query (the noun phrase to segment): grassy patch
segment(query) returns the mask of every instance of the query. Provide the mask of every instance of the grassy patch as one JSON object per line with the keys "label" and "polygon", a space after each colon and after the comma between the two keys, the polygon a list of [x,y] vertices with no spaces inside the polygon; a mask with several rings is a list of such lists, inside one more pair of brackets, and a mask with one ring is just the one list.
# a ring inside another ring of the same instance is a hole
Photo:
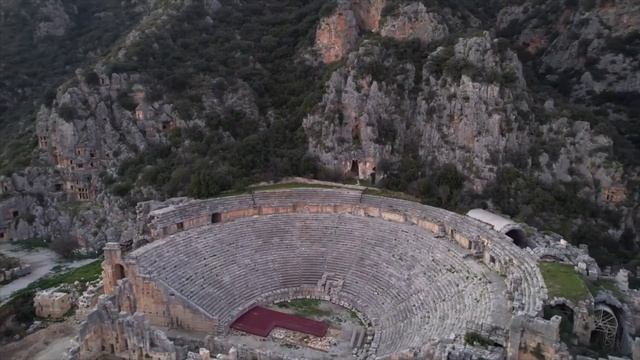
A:
{"label": "grassy patch", "polygon": [[22,240],[16,242],[17,245],[26,250],[32,250],[40,248],[48,248],[49,246],[48,242],[45,239],[41,238],[34,238],[30,239]]}
{"label": "grassy patch", "polygon": [[472,345],[470,346],[475,346],[486,347],[494,344],[494,342],[487,338],[486,338],[479,334],[475,332],[467,332],[464,337],[465,344]]}
{"label": "grassy patch", "polygon": [[552,262],[540,262],[539,266],[549,293],[549,298],[558,297],[562,297],[575,302],[586,299],[590,296],[589,290],[581,276],[575,272],[573,266]]}
{"label": "grassy patch", "polygon": [[277,190],[297,189],[304,188],[338,189],[343,188],[343,184],[339,183],[335,183],[335,185],[326,184],[292,183],[277,183],[275,184],[250,186],[246,188],[231,190],[223,192],[217,195],[210,198],[220,198],[241,195],[247,194],[251,192],[251,191],[255,192]]}
{"label": "grassy patch", "polygon": [[409,194],[390,190],[382,188],[367,188],[364,192],[364,194],[369,195],[386,197],[414,202],[420,202],[419,199]]}
{"label": "grassy patch", "polygon": [[321,188],[330,189],[341,188],[340,184],[332,185],[318,184],[296,183],[283,183],[279,184],[266,185],[262,186],[251,187],[250,190],[257,191],[280,190],[292,189],[305,188]]}
{"label": "grassy patch", "polygon": [[355,311],[348,309],[347,309],[351,318],[359,324],[364,327],[366,327],[366,325],[360,318],[356,313]]}
{"label": "grassy patch", "polygon": [[321,301],[316,299],[295,299],[288,302],[282,302],[275,304],[279,307],[292,309],[296,315],[305,317],[316,316],[328,316],[331,312],[326,310],[320,309]]}
{"label": "grassy patch", "polygon": [[101,264],[103,260],[97,260],[90,263],[63,273],[56,274],[50,277],[46,277],[33,283],[30,287],[40,288],[45,289],[67,283],[73,283],[76,281],[87,282],[96,280],[101,276],[102,272]]}
{"label": "grassy patch", "polygon": [[620,290],[614,281],[612,280],[598,279],[600,280],[592,281],[588,282],[587,285],[591,293],[595,296],[598,292],[607,290],[611,292],[618,298],[622,300],[626,297]]}
{"label": "grassy patch", "polygon": [[9,301],[0,306],[0,323],[4,323],[8,317],[15,315],[18,321],[24,323],[30,323],[35,318],[35,311],[33,307],[33,298],[37,290],[50,288],[65,284],[71,284],[77,281],[86,282],[93,281],[99,278],[102,272],[101,265],[102,260],[97,260],[93,262],[66,272],[60,273],[43,278],[31,284],[27,287],[14,293]]}

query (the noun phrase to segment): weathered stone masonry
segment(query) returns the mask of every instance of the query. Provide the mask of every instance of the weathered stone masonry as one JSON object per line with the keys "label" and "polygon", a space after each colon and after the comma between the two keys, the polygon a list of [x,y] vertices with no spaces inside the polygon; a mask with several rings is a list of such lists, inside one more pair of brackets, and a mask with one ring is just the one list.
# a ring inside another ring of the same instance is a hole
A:
{"label": "weathered stone masonry", "polygon": [[[115,295],[124,311],[145,313],[152,325],[223,334],[232,322],[252,305],[300,297],[311,297],[329,300],[358,311],[360,317],[377,329],[371,348],[374,353],[378,349],[395,349],[403,343],[413,346],[426,339],[394,338],[401,328],[392,329],[393,319],[378,319],[376,315],[384,306],[374,303],[364,304],[333,285],[344,283],[340,278],[334,279],[329,287],[317,285],[320,279],[331,274],[309,274],[318,278],[306,280],[307,286],[270,290],[256,298],[250,298],[232,311],[228,310],[214,316],[216,310],[200,308],[207,298],[194,299],[188,290],[177,291],[162,280],[172,278],[171,272],[158,272],[170,262],[177,263],[170,244],[179,241],[188,244],[197,239],[204,245],[223,240],[216,240],[216,224],[222,224],[224,231],[249,231],[255,225],[257,230],[288,223],[300,224],[317,219],[319,225],[345,219],[346,223],[337,227],[363,226],[363,230],[375,225],[359,225],[358,217],[366,221],[389,222],[384,230],[399,228],[395,234],[403,234],[409,230],[440,240],[432,244],[450,244],[441,251],[463,251],[481,260],[491,269],[505,275],[511,312],[523,311],[533,317],[540,314],[546,291],[534,257],[513,244],[511,239],[468,217],[406,201],[367,195],[358,191],[314,189],[299,189],[284,191],[269,191],[231,197],[199,201],[180,199],[168,201],[174,205],[159,208],[157,203],[143,204],[140,209],[157,208],[141,216],[154,242],[135,251],[123,259],[118,244],[109,244],[105,249],[104,275],[106,293]],[[500,290],[483,290],[477,295],[461,295],[472,299],[485,293],[500,293]],[[201,294],[230,291],[213,286]],[[263,286],[237,283],[238,287],[259,289]],[[212,276],[224,275],[224,269],[206,272]],[[234,257],[232,255],[207,253],[202,256]],[[194,254],[186,261],[198,263],[198,255]],[[449,289],[465,288],[463,279],[461,283],[454,285]],[[459,262],[455,269],[465,269],[465,262]],[[472,321],[484,322],[489,321],[481,317]],[[247,263],[247,271],[256,264]],[[322,233],[321,227],[311,233]],[[460,270],[471,274],[476,270]],[[270,238],[267,232],[261,240]],[[457,313],[462,310],[442,310]],[[188,273],[190,265],[183,267]],[[471,289],[483,289],[474,285]]]}

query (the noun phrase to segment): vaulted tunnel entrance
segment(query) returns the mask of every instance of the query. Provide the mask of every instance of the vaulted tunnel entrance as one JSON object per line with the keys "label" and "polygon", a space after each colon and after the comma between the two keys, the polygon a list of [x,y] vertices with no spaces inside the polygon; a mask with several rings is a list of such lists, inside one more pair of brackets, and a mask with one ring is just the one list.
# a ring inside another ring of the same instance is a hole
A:
{"label": "vaulted tunnel entrance", "polygon": [[219,223],[223,220],[222,219],[221,213],[213,213],[211,216],[211,222],[212,224]]}
{"label": "vaulted tunnel entrance", "polygon": [[113,268],[114,279],[116,280],[116,281],[124,278],[125,277],[125,273],[124,268],[123,266],[119,264],[115,264]]}
{"label": "vaulted tunnel entrance", "polygon": [[565,304],[561,303],[556,305],[550,306],[545,306],[543,309],[543,317],[548,320],[557,315],[562,318],[560,325],[560,334],[563,341],[568,342],[570,341],[573,335],[574,319],[574,313],[573,309]]}
{"label": "vaulted tunnel entrance", "polygon": [[351,176],[356,177],[356,178],[359,177],[359,164],[358,160],[352,160],[351,166],[349,171]]}
{"label": "vaulted tunnel entrance", "polygon": [[517,246],[524,249],[525,248],[529,247],[529,246],[526,235],[524,231],[516,228],[516,229],[509,230],[506,234],[508,236],[512,239]]}
{"label": "vaulted tunnel entrance", "polygon": [[597,304],[593,315],[594,321],[594,330],[591,332],[590,339],[591,346],[596,349],[602,351],[611,351],[617,349],[622,330],[618,320],[617,309],[614,307],[604,304]]}

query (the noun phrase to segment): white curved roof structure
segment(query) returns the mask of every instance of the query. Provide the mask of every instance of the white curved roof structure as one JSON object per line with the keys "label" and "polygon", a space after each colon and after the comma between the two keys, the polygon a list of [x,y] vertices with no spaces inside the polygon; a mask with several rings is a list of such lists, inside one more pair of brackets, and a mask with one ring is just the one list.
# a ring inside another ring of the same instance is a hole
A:
{"label": "white curved roof structure", "polygon": [[515,227],[519,228],[518,224],[512,220],[501,216],[483,209],[473,209],[467,212],[467,216],[473,218],[490,225],[494,228],[493,229],[499,232],[505,233]]}

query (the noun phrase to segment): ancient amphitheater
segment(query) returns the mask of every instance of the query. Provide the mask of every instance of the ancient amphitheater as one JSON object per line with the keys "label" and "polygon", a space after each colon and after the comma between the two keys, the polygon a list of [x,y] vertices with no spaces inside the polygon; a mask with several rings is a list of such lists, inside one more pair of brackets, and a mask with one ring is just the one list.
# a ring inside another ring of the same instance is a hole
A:
{"label": "ancient amphitheater", "polygon": [[145,313],[151,324],[225,336],[234,321],[255,306],[299,298],[322,299],[351,309],[367,327],[367,338],[355,352],[362,358],[389,358],[434,340],[461,337],[471,329],[481,329],[495,336],[496,343],[503,344],[514,313],[539,315],[546,296],[543,280],[532,253],[515,245],[511,238],[472,218],[412,202],[345,189],[300,188],[296,189],[266,191],[207,200],[181,200],[149,212],[145,226],[153,241],[123,256],[119,247],[109,243],[105,250],[105,292],[116,295],[123,309]]}

